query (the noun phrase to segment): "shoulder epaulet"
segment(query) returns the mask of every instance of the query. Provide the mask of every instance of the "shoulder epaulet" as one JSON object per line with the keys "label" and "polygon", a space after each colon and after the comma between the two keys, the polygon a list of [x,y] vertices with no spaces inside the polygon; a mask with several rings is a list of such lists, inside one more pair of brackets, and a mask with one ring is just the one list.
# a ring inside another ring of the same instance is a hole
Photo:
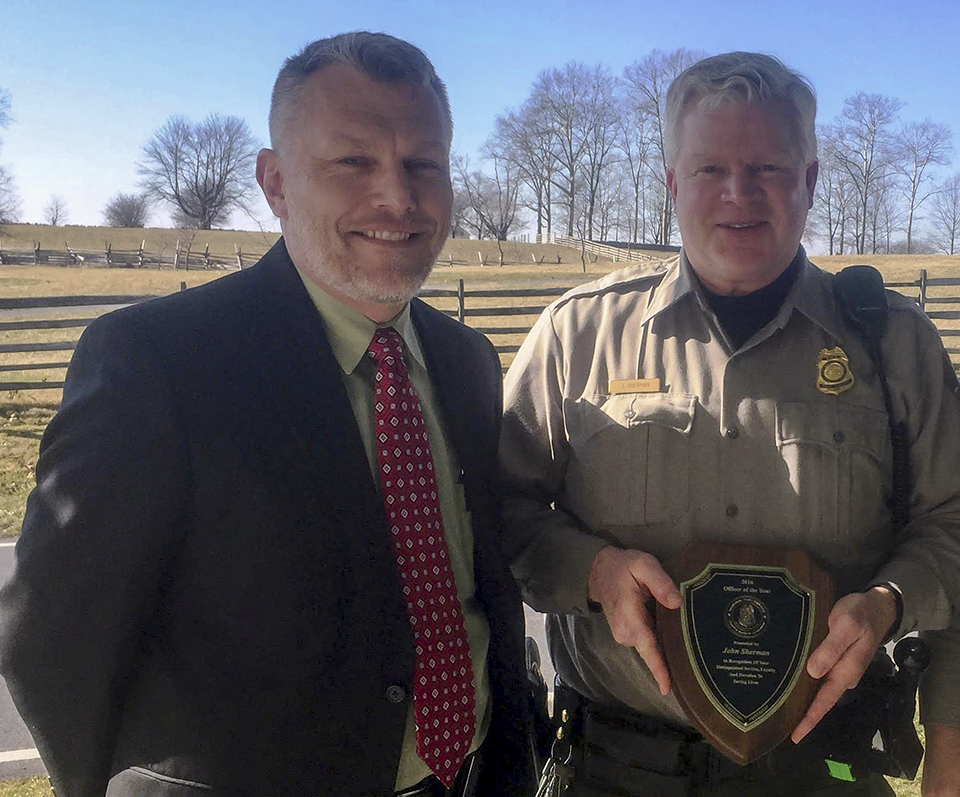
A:
{"label": "shoulder epaulet", "polygon": [[632,264],[612,272],[599,279],[583,284],[572,289],[565,294],[557,301],[558,305],[574,299],[596,296],[611,290],[626,288],[634,286],[638,289],[643,289],[658,283],[679,261],[679,255],[670,259]]}

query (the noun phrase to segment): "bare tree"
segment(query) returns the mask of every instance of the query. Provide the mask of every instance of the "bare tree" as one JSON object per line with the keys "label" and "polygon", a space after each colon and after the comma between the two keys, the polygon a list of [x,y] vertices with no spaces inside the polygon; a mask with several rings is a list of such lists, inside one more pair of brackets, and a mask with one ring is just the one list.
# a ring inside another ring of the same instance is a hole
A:
{"label": "bare tree", "polygon": [[0,223],[14,223],[19,220],[21,211],[21,203],[20,196],[12,176],[7,169],[0,164]]}
{"label": "bare tree", "polygon": [[68,213],[66,201],[62,195],[52,195],[43,209],[43,219],[45,223],[51,226],[61,226],[67,222],[68,218]]}
{"label": "bare tree", "polygon": [[824,238],[828,244],[828,253],[832,255],[844,253],[848,232],[848,224],[852,224],[852,199],[854,192],[852,181],[837,152],[837,132],[835,126],[826,125],[818,127],[819,156],[819,171],[816,200],[808,217],[808,237]]}
{"label": "bare tree", "polygon": [[931,225],[933,230],[933,238],[936,245],[943,251],[950,255],[960,254],[960,171],[947,178],[941,183],[932,203]]}
{"label": "bare tree", "polygon": [[523,196],[522,204],[535,214],[537,235],[542,241],[545,234],[548,239],[552,232],[552,198],[553,176],[556,165],[556,135],[543,106],[535,96],[528,99],[518,112],[510,111],[496,118],[493,133],[483,149],[489,154],[496,153],[516,166],[519,178],[528,190]]}
{"label": "bare tree", "polygon": [[103,210],[104,224],[109,227],[126,228],[141,228],[145,226],[149,216],[149,199],[145,194],[119,192],[109,199]]}
{"label": "bare tree", "polygon": [[540,73],[534,83],[532,100],[543,117],[553,130],[555,144],[556,168],[552,175],[552,183],[559,191],[565,204],[566,216],[566,234],[572,237],[577,216],[575,207],[577,194],[582,177],[581,172],[589,141],[589,133],[592,122],[587,106],[594,74],[600,67],[588,67],[580,62],[570,62],[561,68],[551,68]]}
{"label": "bare tree", "polygon": [[905,215],[901,206],[896,200],[896,185],[890,174],[884,180],[879,181],[873,193],[868,211],[870,227],[871,253],[890,253],[893,248],[893,237],[895,232],[905,229]]}
{"label": "bare tree", "polygon": [[517,166],[495,153],[488,158],[493,168],[490,175],[478,170],[471,171],[468,158],[455,155],[450,159],[458,186],[464,191],[468,202],[478,222],[479,237],[487,235],[499,242],[507,239],[518,218],[518,194],[520,183]]}
{"label": "bare tree", "polygon": [[583,174],[586,206],[587,236],[591,241],[594,237],[594,225],[604,172],[617,161],[616,145],[619,117],[621,110],[616,82],[605,67],[596,67],[591,74],[586,110],[588,118]]}
{"label": "bare tree", "polygon": [[[0,164],[0,223],[13,223],[19,219],[21,208],[20,197],[12,175],[4,166]],[[10,92],[0,87],[0,129],[8,127],[12,120],[11,111],[12,102]],[[0,139],[0,146],[2,146],[2,139]]]}
{"label": "bare tree", "polygon": [[8,127],[12,120],[11,110],[12,104],[12,98],[9,90],[0,88],[0,128],[4,128]]}
{"label": "bare tree", "polygon": [[634,243],[645,240],[646,226],[646,204],[643,199],[648,178],[649,160],[653,143],[650,118],[641,106],[625,98],[623,110],[619,119],[617,146],[623,155],[622,163],[628,175],[632,191],[632,210],[628,231],[628,238]]}
{"label": "bare tree", "polygon": [[181,116],[170,117],[144,148],[139,171],[144,177],[144,189],[151,196],[172,205],[175,222],[200,229],[208,229],[226,223],[234,209],[248,210],[248,202],[255,188],[254,167],[259,144],[244,121],[238,117],[213,114],[196,124]]}
{"label": "bare tree", "polygon": [[470,206],[468,194],[456,178],[453,182],[453,201],[451,215],[450,236],[453,238],[463,237],[471,220],[471,216],[472,210]]}
{"label": "bare tree", "polygon": [[855,242],[857,255],[866,253],[867,235],[871,214],[871,201],[876,190],[885,183],[886,176],[892,170],[893,137],[890,131],[903,104],[900,100],[880,94],[868,94],[861,91],[846,99],[837,124],[836,154],[852,180],[856,194],[855,212],[856,224]]}
{"label": "bare tree", "polygon": [[666,183],[664,127],[665,99],[670,83],[685,69],[706,56],[706,52],[682,48],[666,53],[656,49],[642,59],[626,67],[622,75],[628,101],[650,121],[653,153],[650,164],[650,172],[657,184],[660,193],[659,204],[660,217],[657,224],[655,243],[670,244],[673,225],[672,199]]}
{"label": "bare tree", "polygon": [[928,119],[918,123],[912,122],[904,125],[894,143],[896,154],[894,165],[897,172],[903,176],[907,203],[906,253],[912,253],[913,227],[915,212],[935,191],[926,189],[932,177],[929,170],[931,166],[949,164],[952,153],[952,131],[945,125],[935,123]]}

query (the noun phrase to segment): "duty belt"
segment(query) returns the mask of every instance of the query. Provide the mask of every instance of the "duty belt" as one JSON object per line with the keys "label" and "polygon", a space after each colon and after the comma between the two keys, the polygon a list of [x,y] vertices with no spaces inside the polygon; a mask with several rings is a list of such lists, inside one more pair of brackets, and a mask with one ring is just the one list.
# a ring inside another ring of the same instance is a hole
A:
{"label": "duty belt", "polygon": [[568,687],[556,684],[554,698],[554,715],[560,721],[551,756],[557,783],[570,782],[575,784],[571,794],[662,795],[666,797],[686,797],[695,785],[718,782],[737,775],[744,769],[730,761],[708,744],[698,733],[628,711],[599,705],[590,701]]}

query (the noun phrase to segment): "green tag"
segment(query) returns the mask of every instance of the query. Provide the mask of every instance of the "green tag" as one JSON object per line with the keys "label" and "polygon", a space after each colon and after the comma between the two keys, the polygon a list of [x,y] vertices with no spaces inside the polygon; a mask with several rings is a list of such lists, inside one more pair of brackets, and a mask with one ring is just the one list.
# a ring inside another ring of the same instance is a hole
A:
{"label": "green tag", "polygon": [[829,759],[824,759],[828,767],[830,776],[835,779],[852,782],[857,780],[852,773],[850,765],[845,763],[839,762]]}

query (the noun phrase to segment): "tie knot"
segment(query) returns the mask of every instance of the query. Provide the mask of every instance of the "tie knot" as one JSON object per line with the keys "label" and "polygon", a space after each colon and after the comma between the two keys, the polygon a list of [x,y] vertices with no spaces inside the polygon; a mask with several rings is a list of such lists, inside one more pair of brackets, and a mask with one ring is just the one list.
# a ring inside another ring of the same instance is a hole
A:
{"label": "tie knot", "polygon": [[374,359],[378,365],[391,358],[398,362],[402,361],[403,345],[403,339],[391,326],[375,330],[367,351],[368,355]]}

